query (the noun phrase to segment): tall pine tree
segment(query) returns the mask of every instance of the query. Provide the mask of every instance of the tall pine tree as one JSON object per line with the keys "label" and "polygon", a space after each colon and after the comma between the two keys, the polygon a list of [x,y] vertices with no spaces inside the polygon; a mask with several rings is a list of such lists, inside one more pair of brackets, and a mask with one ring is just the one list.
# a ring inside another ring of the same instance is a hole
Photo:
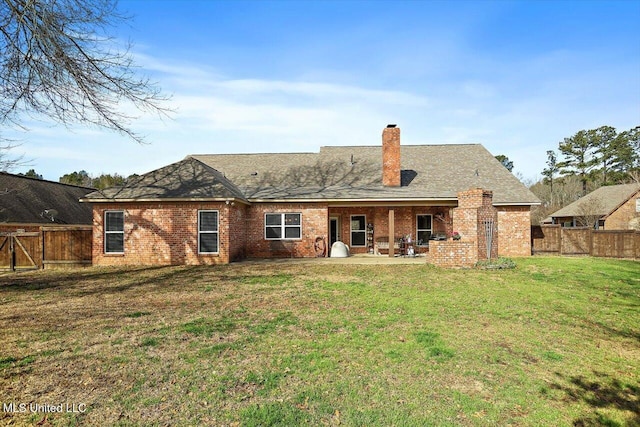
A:
{"label": "tall pine tree", "polygon": [[579,176],[582,186],[582,195],[587,194],[587,184],[590,178],[589,174],[598,162],[594,156],[595,149],[592,138],[590,138],[589,131],[581,130],[574,135],[568,138],[564,138],[564,141],[559,144],[559,149],[565,160],[557,164],[562,175]]}

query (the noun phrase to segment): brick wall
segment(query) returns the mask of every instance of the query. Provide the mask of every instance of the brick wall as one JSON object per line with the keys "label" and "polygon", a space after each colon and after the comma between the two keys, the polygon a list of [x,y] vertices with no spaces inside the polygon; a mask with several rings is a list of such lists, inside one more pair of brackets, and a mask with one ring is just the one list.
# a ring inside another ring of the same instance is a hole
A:
{"label": "brick wall", "polygon": [[499,238],[498,255],[506,257],[521,256],[529,256],[532,254],[531,243],[531,214],[529,206],[498,206],[498,220]]}
{"label": "brick wall", "polygon": [[491,191],[483,191],[482,205],[478,209],[478,259],[482,260],[490,258],[494,259],[498,257],[499,247],[499,236],[497,210],[493,205],[493,195]]}
{"label": "brick wall", "polygon": [[[292,257],[316,257],[314,244],[317,237],[323,237],[328,238],[328,209],[326,205],[314,203],[272,203],[268,204],[253,204],[246,212],[246,256],[253,258]],[[298,240],[265,240],[264,213],[302,213],[302,238]]]}
{"label": "brick wall", "polygon": [[383,185],[386,186],[399,187],[401,184],[401,167],[400,144],[400,129],[396,127],[386,127],[383,131],[382,135],[383,171],[382,175]]}
{"label": "brick wall", "polygon": [[[488,232],[487,222],[492,224],[493,230],[492,244],[490,248],[492,258],[499,256],[531,256],[531,222],[529,206],[503,206],[496,208],[492,205],[492,192],[480,189],[473,189],[458,193],[458,207],[453,210],[453,230],[459,232],[462,237],[461,241],[431,242],[428,262],[443,266],[467,266],[478,261],[488,258],[487,242]],[[455,257],[461,258],[455,261]]]}
{"label": "brick wall", "polygon": [[[214,202],[165,202],[161,203],[116,203],[94,204],[93,215],[94,224],[93,235],[93,265],[186,265],[228,263],[232,254],[237,255],[242,242],[235,242],[230,237],[229,218],[234,215],[239,215],[236,211],[242,211],[241,207]],[[198,210],[219,210],[219,254],[198,254]],[[125,211],[124,227],[125,235],[124,254],[104,254],[104,235],[103,230],[104,214],[105,210],[121,210]]]}
{"label": "brick wall", "polygon": [[[463,242],[474,241],[477,248],[484,243],[479,221],[493,214],[493,207],[488,204],[488,193],[478,190],[460,193],[460,207],[453,210],[453,217],[449,207],[329,207],[325,204],[309,203],[280,203],[245,205],[239,203],[231,204],[206,202],[130,203],[102,203],[94,205],[94,221],[93,262],[97,265],[153,265],[208,264],[226,263],[248,257],[262,258],[281,257],[315,257],[314,243],[317,237],[329,238],[329,217],[340,217],[341,240],[349,245],[353,254],[367,253],[368,247],[354,247],[351,243],[350,225],[351,215],[366,215],[366,222],[374,225],[374,240],[379,237],[389,237],[389,210],[393,208],[395,218],[394,237],[410,235],[416,240],[417,214],[431,214],[433,233],[448,233],[452,228],[461,233]],[[530,255],[530,215],[528,207],[500,207],[498,214],[498,228],[503,236],[498,246],[498,237],[493,238],[500,256],[513,256]],[[265,240],[264,213],[288,213],[302,213],[302,238],[298,240]],[[198,254],[197,210],[219,210],[219,254]],[[125,254],[104,254],[103,214],[107,210],[125,210]],[[469,259],[470,255],[465,253],[464,258]]]}
{"label": "brick wall", "polygon": [[429,251],[427,255],[427,262],[444,268],[459,267],[472,267],[478,262],[478,252],[476,242],[472,241],[457,241],[450,240],[446,241],[434,241],[430,242]]}
{"label": "brick wall", "polygon": [[230,207],[229,218],[229,262],[238,261],[247,258],[247,244],[248,240],[247,225],[248,211],[249,207],[246,205],[237,203]]}
{"label": "brick wall", "polygon": [[[458,231],[462,237],[461,241],[468,241],[475,242],[478,252],[477,259],[487,259],[489,254],[487,250],[487,238],[489,237],[487,231],[493,230],[490,249],[492,258],[498,257],[498,223],[496,211],[492,204],[493,194],[491,191],[477,188],[458,193],[458,208],[455,208],[453,214],[453,227],[454,231]],[[487,223],[491,224],[489,227]]]}
{"label": "brick wall", "polygon": [[640,217],[640,212],[636,212],[636,201],[640,196],[640,192],[638,192],[608,217],[605,219],[604,230],[625,230],[630,229],[630,221],[634,218]]}
{"label": "brick wall", "polygon": [[463,240],[475,238],[478,243],[479,259],[486,259],[485,221],[494,220],[494,230],[491,257],[502,256],[508,257],[515,256],[531,256],[531,218],[529,206],[500,206],[495,208],[491,205],[492,195],[490,191],[479,189],[473,189],[458,194],[459,207],[454,209],[453,228],[460,233]]}

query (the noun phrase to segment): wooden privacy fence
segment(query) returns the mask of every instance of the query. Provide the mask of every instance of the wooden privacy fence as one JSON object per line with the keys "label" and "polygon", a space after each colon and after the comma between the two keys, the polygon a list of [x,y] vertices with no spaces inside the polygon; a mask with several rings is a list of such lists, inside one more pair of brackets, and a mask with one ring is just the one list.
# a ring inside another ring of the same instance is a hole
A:
{"label": "wooden privacy fence", "polygon": [[588,255],[598,257],[631,258],[640,258],[640,231],[630,230],[596,230],[586,227],[562,227],[558,225],[532,226],[532,247],[533,253],[553,253],[567,255]]}
{"label": "wooden privacy fence", "polygon": [[11,231],[0,231],[0,270],[21,270],[47,268],[62,266],[80,266],[91,265],[92,259],[92,226],[43,226],[36,229],[32,228],[28,231],[16,227]]}

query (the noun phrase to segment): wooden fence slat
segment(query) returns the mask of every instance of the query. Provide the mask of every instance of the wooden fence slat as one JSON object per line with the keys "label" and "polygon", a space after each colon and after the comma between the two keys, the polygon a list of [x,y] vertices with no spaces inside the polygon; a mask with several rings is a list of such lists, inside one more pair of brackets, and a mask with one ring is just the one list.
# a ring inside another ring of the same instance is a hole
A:
{"label": "wooden fence slat", "polygon": [[[90,263],[92,259],[92,228],[88,227],[80,227],[76,228],[68,227],[60,227],[43,230],[45,236],[44,240],[45,264],[54,264],[58,263],[73,264],[73,263],[82,264]],[[86,244],[87,240],[90,244]]]}
{"label": "wooden fence slat", "polygon": [[541,226],[532,226],[532,253],[555,253],[559,254],[588,255],[596,257],[633,258],[640,259],[640,231],[632,230],[595,230],[587,228],[567,227],[560,227],[560,225],[545,225]]}
{"label": "wooden fence slat", "polygon": [[[14,236],[14,240],[22,250],[24,254],[31,263],[33,267],[38,268],[39,268],[37,264],[29,253],[29,252],[22,243],[18,237],[19,236]],[[36,235],[39,237],[39,234]]]}
{"label": "wooden fence slat", "polygon": [[[92,226],[73,226],[69,225],[57,226],[45,226],[31,227],[15,225],[0,225],[0,264],[0,268],[43,268],[47,265],[65,264],[70,265],[87,265],[92,263]],[[30,231],[25,231],[26,227]]]}

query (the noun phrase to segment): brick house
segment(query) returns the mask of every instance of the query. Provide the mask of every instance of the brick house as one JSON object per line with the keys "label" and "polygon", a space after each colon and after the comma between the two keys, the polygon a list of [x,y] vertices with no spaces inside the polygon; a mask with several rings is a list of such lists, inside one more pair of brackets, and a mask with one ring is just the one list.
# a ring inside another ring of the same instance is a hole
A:
{"label": "brick house", "polygon": [[323,146],[318,153],[193,155],[183,160],[143,175],[122,187],[93,192],[81,200],[93,204],[94,236],[94,263],[100,265],[138,264],[218,264],[247,258],[316,257],[324,247],[340,240],[348,245],[352,254],[369,253],[386,240],[390,252],[395,251],[393,243],[402,236],[411,236],[417,251],[439,253],[431,249],[449,243],[433,241],[459,230],[462,244],[472,242],[474,247],[484,245],[478,223],[493,220],[490,254],[509,256],[531,255],[530,208],[540,201],[482,146],[477,144],[400,146],[400,128],[390,124],[382,132],[382,146]]}
{"label": "brick house", "polygon": [[640,229],[640,183],[625,184],[606,186],[601,187],[550,215],[551,224],[559,224],[564,227],[594,226],[596,229],[615,230]]}

